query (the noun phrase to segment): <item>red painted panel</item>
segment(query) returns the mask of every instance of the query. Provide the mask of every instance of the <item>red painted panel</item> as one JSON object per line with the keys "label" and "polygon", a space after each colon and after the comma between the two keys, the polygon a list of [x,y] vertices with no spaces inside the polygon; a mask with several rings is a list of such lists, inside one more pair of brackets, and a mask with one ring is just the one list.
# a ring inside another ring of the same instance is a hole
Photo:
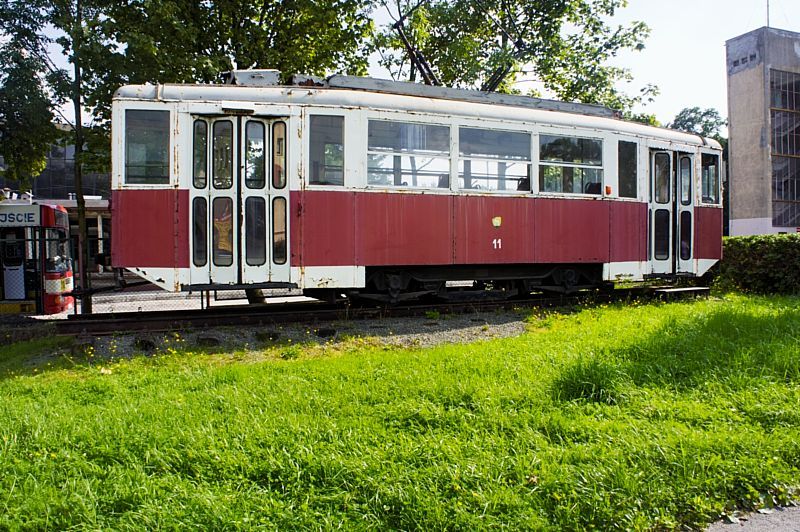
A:
{"label": "red painted panel", "polygon": [[456,196],[454,200],[454,231],[455,235],[454,248],[455,263],[462,264],[530,263],[534,261],[534,200],[530,198],[491,196]]}
{"label": "red painted panel", "polygon": [[189,190],[161,189],[154,190],[116,190],[112,192],[111,210],[112,214],[112,264],[116,267],[145,267],[184,268],[189,267]]}
{"label": "red painted panel", "polygon": [[545,199],[539,198],[535,200],[535,217],[536,237],[534,258],[536,262],[553,263],[609,262],[609,207],[610,201],[596,200],[561,199]]}
{"label": "red painted panel", "polygon": [[610,262],[643,261],[647,260],[647,221],[648,205],[644,203],[614,201],[610,203]]}
{"label": "red painted panel", "polygon": [[695,227],[694,231],[695,245],[695,258],[702,259],[722,259],[722,209],[709,207],[695,207]]}
{"label": "red painted panel", "polygon": [[353,191],[299,191],[291,193],[290,200],[291,264],[295,266],[332,266],[351,265],[355,264],[354,223],[355,200]]}
{"label": "red painted panel", "polygon": [[448,195],[432,194],[413,194],[374,192],[356,193],[355,207],[356,261],[357,265],[415,265],[448,264],[452,263],[452,197]]}

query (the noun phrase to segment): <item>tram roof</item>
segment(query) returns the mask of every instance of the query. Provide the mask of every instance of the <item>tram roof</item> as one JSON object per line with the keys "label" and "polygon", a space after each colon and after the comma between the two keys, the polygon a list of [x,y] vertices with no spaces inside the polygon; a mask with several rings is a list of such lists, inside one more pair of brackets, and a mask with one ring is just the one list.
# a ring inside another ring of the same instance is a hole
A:
{"label": "tram roof", "polygon": [[274,104],[321,105],[356,108],[361,107],[385,110],[453,115],[517,121],[530,121],[570,127],[591,127],[635,135],[655,137],[671,141],[719,149],[720,145],[714,140],[683,132],[622,120],[619,113],[603,106],[560,101],[514,95],[433,86],[363,77],[335,75],[325,79],[294,75],[291,84],[279,85],[270,81],[265,83],[241,81],[241,75],[249,72],[238,71],[230,75],[233,81],[226,84],[207,84],[128,85],[116,90],[115,99],[166,101],[227,101]]}

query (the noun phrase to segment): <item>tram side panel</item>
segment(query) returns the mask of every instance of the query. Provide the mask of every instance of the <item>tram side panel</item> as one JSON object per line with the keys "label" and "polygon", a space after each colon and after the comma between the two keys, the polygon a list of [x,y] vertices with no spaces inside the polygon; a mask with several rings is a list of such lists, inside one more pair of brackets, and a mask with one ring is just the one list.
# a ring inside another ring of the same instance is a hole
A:
{"label": "tram side panel", "polygon": [[476,196],[455,196],[453,252],[456,264],[522,264],[534,262],[535,251],[535,235],[538,231],[535,222],[535,201],[528,197]]}
{"label": "tram side panel", "polygon": [[417,194],[372,192],[356,193],[354,211],[356,242],[356,264],[368,266],[448,265],[453,262],[452,246],[453,240],[453,196],[440,194]]}
{"label": "tram side panel", "polygon": [[178,268],[187,272],[190,264],[189,251],[189,191],[185,189],[128,189],[113,191],[111,204],[112,218],[112,263],[114,267],[129,268],[166,289],[174,291],[179,290]]}
{"label": "tram side panel", "polygon": [[696,269],[697,275],[703,275],[716,262],[722,259],[722,230],[723,222],[722,209],[718,207],[703,207],[697,206],[694,210],[695,225],[694,229]]}

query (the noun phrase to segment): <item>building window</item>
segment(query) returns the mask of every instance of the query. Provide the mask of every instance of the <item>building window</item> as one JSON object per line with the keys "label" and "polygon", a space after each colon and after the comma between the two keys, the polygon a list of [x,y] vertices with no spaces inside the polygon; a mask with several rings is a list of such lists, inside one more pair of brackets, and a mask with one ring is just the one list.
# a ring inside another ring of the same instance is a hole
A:
{"label": "building window", "polygon": [[461,127],[459,131],[459,185],[461,189],[474,189],[503,192],[530,191],[531,157],[531,137],[528,133],[467,128]]}
{"label": "building window", "polygon": [[310,146],[309,183],[319,185],[344,185],[344,118],[340,116],[310,115]]}
{"label": "building window", "polygon": [[773,227],[795,227],[800,226],[800,157],[800,74],[774,70],[770,70],[770,96],[771,108],[770,113],[771,125],[772,193]]}
{"label": "building window", "polygon": [[540,135],[540,151],[539,184],[541,192],[579,193],[600,195],[603,172],[602,165],[602,141],[594,139],[548,135]]}
{"label": "building window", "polygon": [[169,142],[170,138],[169,125],[170,111],[140,110],[129,110],[125,111],[125,183],[130,184],[142,184],[149,185],[168,184],[170,180],[169,169]]}
{"label": "building window", "polygon": [[619,197],[637,198],[638,170],[638,164],[637,155],[638,145],[634,142],[620,141],[618,144],[618,163],[619,185]]}
{"label": "building window", "polygon": [[450,142],[449,127],[445,126],[376,120],[370,120],[368,126],[368,144],[367,181],[369,185],[386,186],[405,186],[419,188],[449,188],[450,156]]}

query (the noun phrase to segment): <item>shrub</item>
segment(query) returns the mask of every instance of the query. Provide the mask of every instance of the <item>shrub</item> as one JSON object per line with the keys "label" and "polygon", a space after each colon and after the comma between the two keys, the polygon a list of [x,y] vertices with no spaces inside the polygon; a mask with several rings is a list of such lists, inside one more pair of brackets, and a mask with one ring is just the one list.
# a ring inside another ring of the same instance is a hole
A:
{"label": "shrub", "polygon": [[721,262],[716,284],[724,289],[737,289],[760,294],[800,294],[800,234],[779,234],[777,235],[760,235],[740,237],[729,237],[724,239],[723,259]]}

